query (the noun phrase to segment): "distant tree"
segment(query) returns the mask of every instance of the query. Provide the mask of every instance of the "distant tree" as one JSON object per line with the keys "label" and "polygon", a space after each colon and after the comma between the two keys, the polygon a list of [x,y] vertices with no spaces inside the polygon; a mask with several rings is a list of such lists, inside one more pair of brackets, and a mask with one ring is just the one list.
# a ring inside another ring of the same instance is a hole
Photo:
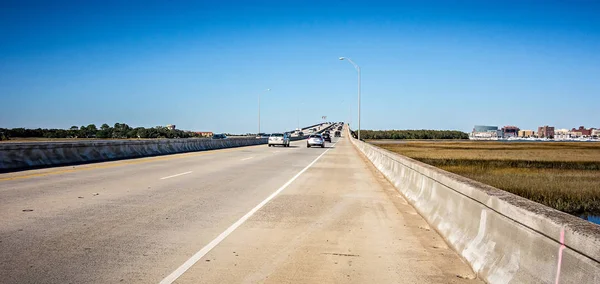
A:
{"label": "distant tree", "polygon": [[97,135],[98,130],[95,124],[89,124],[86,128],[86,137],[91,138],[95,138]]}
{"label": "distant tree", "polygon": [[10,140],[10,136],[9,138],[7,129],[0,129],[0,141],[3,141]]}
{"label": "distant tree", "polygon": [[182,138],[199,137],[199,134],[193,132],[176,129],[172,130],[162,126],[150,128],[139,127],[133,128],[124,123],[116,123],[111,127],[105,123],[98,129],[95,124],[90,124],[86,126],[73,126],[68,129],[28,129],[22,128],[4,129],[0,128],[0,139],[7,139],[10,137],[34,137],[57,138],[100,138],[104,139],[117,138]]}
{"label": "distant tree", "polygon": [[121,123],[115,123],[114,128],[112,134],[112,138],[127,138],[127,133],[128,135],[129,130],[131,130],[131,126],[130,128],[127,124]]}
{"label": "distant tree", "polygon": [[79,129],[77,136],[79,137],[86,138],[87,138],[87,130],[86,126],[81,126]]}
{"label": "distant tree", "polygon": [[91,131],[96,131],[98,130],[95,124],[89,124],[86,128]]}
{"label": "distant tree", "polygon": [[104,139],[112,137],[112,128],[107,124],[105,123],[101,125],[100,130],[99,129],[96,133],[96,137]]}
{"label": "distant tree", "polygon": [[142,127],[138,128],[136,128],[137,130],[137,137],[140,138],[148,138],[148,130]]}
{"label": "distant tree", "polygon": [[361,130],[361,139],[468,139],[468,134],[460,131],[436,130],[387,130],[383,131],[379,130]]}

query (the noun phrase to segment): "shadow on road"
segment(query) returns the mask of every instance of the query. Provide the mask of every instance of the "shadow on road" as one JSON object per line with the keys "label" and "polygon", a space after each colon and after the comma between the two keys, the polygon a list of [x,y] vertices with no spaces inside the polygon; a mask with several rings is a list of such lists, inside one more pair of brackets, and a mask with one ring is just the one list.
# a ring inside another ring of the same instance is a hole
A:
{"label": "shadow on road", "polygon": [[336,147],[333,146],[326,146],[322,148],[318,146],[311,146],[310,148],[326,149],[332,149]]}

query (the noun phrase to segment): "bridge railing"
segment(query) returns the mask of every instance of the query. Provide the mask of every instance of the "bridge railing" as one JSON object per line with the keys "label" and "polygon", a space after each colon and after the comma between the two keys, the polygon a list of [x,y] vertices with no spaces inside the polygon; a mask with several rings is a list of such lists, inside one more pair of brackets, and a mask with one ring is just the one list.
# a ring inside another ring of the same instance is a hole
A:
{"label": "bridge railing", "polygon": [[377,147],[373,145],[351,138],[352,143],[371,161],[404,196],[430,225],[442,235],[450,246],[468,262],[480,278],[490,283],[600,283],[600,226],[493,187],[466,178]]}

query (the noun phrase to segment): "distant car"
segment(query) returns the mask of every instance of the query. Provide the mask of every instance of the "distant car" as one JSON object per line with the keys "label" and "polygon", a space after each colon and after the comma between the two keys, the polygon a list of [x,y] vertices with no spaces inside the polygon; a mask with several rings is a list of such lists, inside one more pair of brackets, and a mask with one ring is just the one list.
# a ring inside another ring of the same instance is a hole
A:
{"label": "distant car", "polygon": [[304,133],[303,132],[299,132],[298,135],[299,136],[304,136]]}
{"label": "distant car", "polygon": [[340,131],[336,131],[334,135],[336,137],[341,137],[341,132]]}
{"label": "distant car", "polygon": [[326,134],[330,134],[330,132],[331,131],[327,130],[323,132]]}
{"label": "distant car", "polygon": [[309,148],[313,146],[320,146],[321,148],[325,148],[324,147],[325,142],[321,134],[313,134],[311,135],[310,135],[307,141],[307,148]]}
{"label": "distant car", "polygon": [[269,147],[277,145],[280,145],[285,147],[289,147],[290,141],[290,137],[286,134],[288,133],[281,134],[283,133],[272,133],[268,139],[268,145]]}
{"label": "distant car", "polygon": [[325,133],[323,134],[322,135],[323,139],[328,142],[331,142],[331,137],[329,133]]}
{"label": "distant car", "polygon": [[212,137],[212,139],[216,139],[214,140],[221,139],[227,139],[227,136],[224,134],[214,134]]}

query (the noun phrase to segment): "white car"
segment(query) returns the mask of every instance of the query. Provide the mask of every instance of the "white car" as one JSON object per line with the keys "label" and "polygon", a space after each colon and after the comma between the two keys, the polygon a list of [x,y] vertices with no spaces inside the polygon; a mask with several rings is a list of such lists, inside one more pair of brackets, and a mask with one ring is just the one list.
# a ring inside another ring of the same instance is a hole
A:
{"label": "white car", "polygon": [[322,148],[324,148],[325,142],[323,138],[320,134],[311,134],[308,139],[307,142],[307,148],[309,148],[312,146],[319,146]]}
{"label": "white car", "polygon": [[285,147],[289,147],[290,143],[290,138],[288,134],[287,133],[281,134],[283,133],[274,133],[269,136],[268,141],[268,146],[270,147],[276,145],[281,145]]}

